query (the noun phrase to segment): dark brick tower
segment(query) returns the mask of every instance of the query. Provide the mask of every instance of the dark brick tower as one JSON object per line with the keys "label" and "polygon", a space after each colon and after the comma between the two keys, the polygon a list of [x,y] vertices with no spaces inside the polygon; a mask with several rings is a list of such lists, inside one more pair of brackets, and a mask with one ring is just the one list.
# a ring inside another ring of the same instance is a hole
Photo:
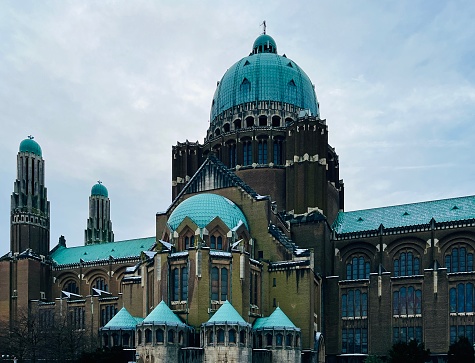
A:
{"label": "dark brick tower", "polygon": [[0,318],[4,319],[8,318],[12,321],[16,320],[17,315],[26,310],[31,300],[44,300],[50,298],[50,270],[51,265],[48,258],[50,247],[50,207],[45,186],[45,166],[40,145],[31,136],[21,142],[17,159],[17,177],[11,199],[11,231],[10,252],[0,260],[0,272],[3,277],[0,286],[1,295]]}

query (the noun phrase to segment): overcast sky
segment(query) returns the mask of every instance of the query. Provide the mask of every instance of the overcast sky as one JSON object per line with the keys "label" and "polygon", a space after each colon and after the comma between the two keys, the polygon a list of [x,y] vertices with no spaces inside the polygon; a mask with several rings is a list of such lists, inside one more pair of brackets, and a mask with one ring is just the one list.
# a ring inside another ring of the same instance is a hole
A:
{"label": "overcast sky", "polygon": [[321,117],[327,120],[330,142],[340,156],[340,176],[345,182],[345,210],[354,210],[475,194],[475,21],[474,1],[259,1],[15,1],[0,1],[0,255],[9,251],[10,198],[16,174],[16,159],[19,143],[30,133],[41,146],[46,164],[46,184],[51,205],[51,248],[63,234],[68,246],[83,245],[88,211],[88,199],[92,185],[100,178],[109,191],[113,229],[117,240],[155,235],[155,213],[166,209],[171,201],[171,147],[178,141],[203,141],[208,125],[210,106],[216,83],[230,66],[250,52],[263,20],[267,21],[267,33],[276,40],[279,55],[284,53],[302,67],[314,84],[321,108]]}

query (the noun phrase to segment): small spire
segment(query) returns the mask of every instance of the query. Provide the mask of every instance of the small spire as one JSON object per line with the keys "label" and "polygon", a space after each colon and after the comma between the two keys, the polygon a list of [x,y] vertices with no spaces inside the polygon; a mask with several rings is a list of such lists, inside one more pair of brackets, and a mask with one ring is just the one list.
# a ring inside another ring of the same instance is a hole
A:
{"label": "small spire", "polygon": [[261,34],[266,34],[266,20],[262,20],[264,21],[259,25],[262,26],[263,26],[263,33]]}

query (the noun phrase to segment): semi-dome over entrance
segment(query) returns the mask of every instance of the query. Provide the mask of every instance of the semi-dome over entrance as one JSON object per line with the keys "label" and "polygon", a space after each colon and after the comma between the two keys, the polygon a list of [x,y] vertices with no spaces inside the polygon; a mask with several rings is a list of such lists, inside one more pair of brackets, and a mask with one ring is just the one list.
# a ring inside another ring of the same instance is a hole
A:
{"label": "semi-dome over entrance", "polygon": [[246,218],[238,206],[228,199],[220,195],[207,193],[192,196],[179,204],[171,214],[168,220],[168,225],[171,230],[174,231],[186,217],[190,218],[198,227],[202,228],[207,226],[214,218],[218,217],[226,224],[229,229],[233,229],[242,222],[248,229],[249,227]]}
{"label": "semi-dome over entrance", "polygon": [[236,106],[250,102],[271,101],[294,106],[300,109],[310,110],[311,114],[315,116],[319,116],[319,108],[313,85],[304,71],[293,61],[285,56],[277,55],[277,45],[273,38],[266,34],[262,34],[254,41],[252,52],[249,56],[243,58],[228,69],[218,84],[212,102],[210,120],[212,124],[216,124],[216,119],[226,111]]}

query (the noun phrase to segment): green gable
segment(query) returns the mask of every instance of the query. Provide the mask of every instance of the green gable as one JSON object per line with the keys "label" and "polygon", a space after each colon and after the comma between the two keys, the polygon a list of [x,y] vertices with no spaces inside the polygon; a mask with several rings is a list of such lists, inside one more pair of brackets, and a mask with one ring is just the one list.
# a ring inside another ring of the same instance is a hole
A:
{"label": "green gable", "polygon": [[459,221],[475,219],[475,196],[469,196],[455,198],[385,207],[347,212],[340,212],[332,227],[337,234],[351,233],[376,230],[382,225],[386,228],[397,228],[424,225],[428,225],[433,218],[436,223]]}
{"label": "green gable", "polygon": [[93,244],[85,246],[72,247],[68,248],[60,245],[52,252],[51,257],[54,262],[58,265],[62,265],[79,264],[81,260],[85,262],[91,262],[109,260],[110,257],[117,259],[139,257],[142,251],[147,251],[151,250],[155,243],[155,237],[147,237],[149,238],[144,238],[97,244]]}

